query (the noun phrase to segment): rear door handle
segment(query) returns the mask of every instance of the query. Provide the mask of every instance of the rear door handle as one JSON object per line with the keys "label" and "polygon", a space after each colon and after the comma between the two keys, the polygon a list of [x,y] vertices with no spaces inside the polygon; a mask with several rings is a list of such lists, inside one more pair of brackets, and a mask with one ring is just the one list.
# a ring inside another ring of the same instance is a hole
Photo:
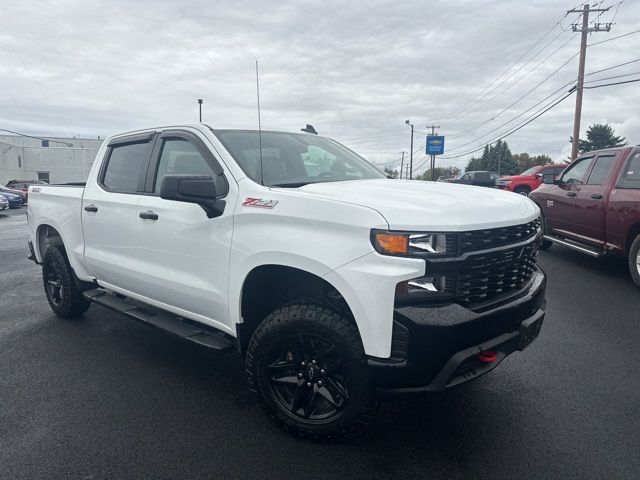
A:
{"label": "rear door handle", "polygon": [[566,195],[570,197],[576,197],[577,195],[577,193],[575,192],[570,191],[569,193],[568,191]]}
{"label": "rear door handle", "polygon": [[145,212],[141,212],[139,213],[139,217],[143,219],[156,220],[159,218],[157,214],[151,211],[147,211]]}
{"label": "rear door handle", "polygon": [[84,210],[88,212],[96,212],[98,211],[98,207],[93,204],[91,204],[84,207]]}
{"label": "rear door handle", "polygon": [[603,197],[603,195],[601,194],[592,194],[591,197],[593,199],[602,199]]}

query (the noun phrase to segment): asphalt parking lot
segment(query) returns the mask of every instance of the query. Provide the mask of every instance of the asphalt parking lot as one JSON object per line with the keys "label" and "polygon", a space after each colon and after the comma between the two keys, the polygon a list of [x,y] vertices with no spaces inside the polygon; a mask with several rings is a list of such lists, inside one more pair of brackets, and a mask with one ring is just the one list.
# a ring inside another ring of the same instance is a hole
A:
{"label": "asphalt parking lot", "polygon": [[42,291],[40,268],[27,259],[25,210],[0,213],[0,479],[57,478],[83,479],[146,478],[471,478],[639,478],[640,472],[640,292],[629,279],[624,260],[590,258],[558,246],[540,254],[540,263],[548,274],[548,313],[539,339],[523,352],[512,355],[497,370],[475,382],[449,392],[383,406],[364,437],[345,444],[321,444],[297,440],[283,433],[262,414],[245,388],[240,361],[235,354],[216,354],[93,305],[82,320],[65,321],[53,316]]}

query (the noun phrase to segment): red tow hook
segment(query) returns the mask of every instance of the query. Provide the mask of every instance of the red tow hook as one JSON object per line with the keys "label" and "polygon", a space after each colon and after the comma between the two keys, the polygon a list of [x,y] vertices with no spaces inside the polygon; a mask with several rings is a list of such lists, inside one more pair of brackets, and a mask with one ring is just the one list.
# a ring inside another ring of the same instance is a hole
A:
{"label": "red tow hook", "polygon": [[496,353],[492,351],[485,351],[478,354],[478,360],[484,363],[492,363],[496,361],[497,357]]}

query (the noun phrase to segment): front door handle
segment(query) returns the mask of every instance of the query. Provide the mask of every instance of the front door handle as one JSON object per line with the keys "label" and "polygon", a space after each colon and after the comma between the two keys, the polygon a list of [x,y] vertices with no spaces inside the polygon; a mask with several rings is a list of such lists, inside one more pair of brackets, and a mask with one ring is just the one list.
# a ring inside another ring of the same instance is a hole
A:
{"label": "front door handle", "polygon": [[91,205],[86,205],[84,208],[85,211],[90,212],[96,212],[98,211],[98,207],[93,204],[89,204]]}
{"label": "front door handle", "polygon": [[572,191],[568,191],[566,195],[570,197],[576,197],[577,195],[577,193]]}
{"label": "front door handle", "polygon": [[601,194],[592,194],[591,197],[593,199],[602,199],[603,197],[603,195]]}
{"label": "front door handle", "polygon": [[155,212],[151,211],[147,211],[145,212],[141,212],[139,213],[139,217],[143,219],[156,220],[159,218],[157,214]]}

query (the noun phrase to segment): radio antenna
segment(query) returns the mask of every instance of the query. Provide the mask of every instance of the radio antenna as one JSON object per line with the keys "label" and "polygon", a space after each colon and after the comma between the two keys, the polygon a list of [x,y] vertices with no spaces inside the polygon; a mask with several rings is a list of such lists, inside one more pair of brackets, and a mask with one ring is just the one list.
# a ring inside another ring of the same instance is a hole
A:
{"label": "radio antenna", "polygon": [[256,79],[257,101],[258,124],[259,138],[259,143],[260,165],[260,184],[264,186],[263,163],[262,141],[261,128],[260,98],[259,79],[258,61],[256,60],[255,64],[256,70]]}

